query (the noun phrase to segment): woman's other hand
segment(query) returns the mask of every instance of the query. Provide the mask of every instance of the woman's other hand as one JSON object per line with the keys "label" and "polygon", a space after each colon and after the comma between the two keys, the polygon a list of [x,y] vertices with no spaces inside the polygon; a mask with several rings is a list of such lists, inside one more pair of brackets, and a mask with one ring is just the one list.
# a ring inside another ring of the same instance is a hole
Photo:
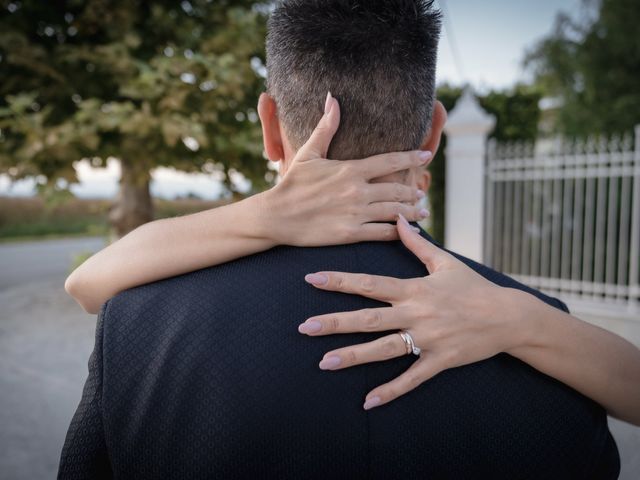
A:
{"label": "woman's other hand", "polygon": [[[404,279],[337,272],[320,272],[308,275],[306,280],[319,289],[360,295],[388,303],[390,307],[322,315],[310,318],[298,327],[300,332],[312,336],[354,332],[372,332],[407,329],[422,353],[406,372],[369,392],[364,405],[366,409],[387,403],[417,387],[443,370],[479,361],[519,346],[519,329],[513,316],[505,308],[514,303],[513,289],[500,287],[488,281],[451,255],[432,244],[415,232],[402,216],[397,224],[400,239],[426,266],[431,275],[422,278]],[[406,355],[406,346],[400,335],[396,332],[367,343],[347,347],[328,352],[320,363],[320,368],[334,370],[365,363],[380,361]]]}
{"label": "woman's other hand", "polygon": [[396,226],[390,223],[375,223],[395,221],[399,213],[414,222],[428,217],[428,212],[415,204],[426,195],[420,190],[398,183],[371,183],[371,180],[414,167],[426,166],[432,158],[432,151],[413,151],[384,154],[361,160],[329,160],[325,158],[332,139],[338,128],[340,120],[340,110],[337,100],[328,95],[324,115],[306,144],[298,151],[290,167],[278,185],[263,194],[262,207],[264,225],[275,244],[285,244],[299,246],[317,246],[372,241],[394,240],[398,238]]}

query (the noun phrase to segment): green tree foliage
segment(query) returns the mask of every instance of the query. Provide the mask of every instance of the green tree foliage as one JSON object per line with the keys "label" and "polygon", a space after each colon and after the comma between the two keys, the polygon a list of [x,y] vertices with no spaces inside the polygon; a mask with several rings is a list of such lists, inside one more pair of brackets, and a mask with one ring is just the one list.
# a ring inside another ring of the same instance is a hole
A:
{"label": "green tree foliage", "polygon": [[493,91],[479,98],[480,105],[489,113],[496,117],[496,125],[490,136],[500,142],[513,141],[522,141],[531,142],[536,139],[541,115],[539,104],[542,97],[541,91],[537,88],[524,85],[518,85],[508,91]]}
{"label": "green tree foliage", "polygon": [[[479,102],[484,109],[496,117],[496,125],[490,137],[502,142],[518,140],[523,141],[534,141],[537,135],[540,116],[539,103],[542,95],[538,88],[523,85],[519,85],[508,91],[493,91],[479,98]],[[430,188],[429,195],[432,217],[430,232],[437,241],[444,241],[446,160],[444,153],[446,146],[446,135],[443,135],[439,150],[430,166],[430,170],[432,174],[432,184]],[[462,88],[443,85],[438,88],[437,97],[443,104],[447,112],[453,109],[462,92]]]}
{"label": "green tree foliage", "polygon": [[88,157],[97,166],[103,165],[109,157],[120,158],[122,166],[121,190],[111,218],[117,234],[121,235],[152,218],[152,205],[149,193],[150,170],[158,166],[168,166],[187,171],[220,171],[228,175],[237,170],[252,180],[257,188],[265,184],[265,168],[256,111],[257,97],[264,85],[260,73],[264,63],[265,8],[253,1],[170,0],[33,0],[11,1],[1,0],[0,17],[0,171],[15,179],[38,174],[53,186],[60,178],[76,182],[73,162]]}
{"label": "green tree foliage", "polygon": [[541,41],[526,55],[525,63],[535,74],[537,83],[543,88],[546,94],[560,98],[563,104],[557,115],[558,129],[568,135],[583,136],[598,132],[606,134],[627,131],[640,122],[640,36],[638,32],[638,21],[640,17],[640,2],[636,0],[583,0],[581,20],[575,20],[563,12],[557,16],[553,33]]}

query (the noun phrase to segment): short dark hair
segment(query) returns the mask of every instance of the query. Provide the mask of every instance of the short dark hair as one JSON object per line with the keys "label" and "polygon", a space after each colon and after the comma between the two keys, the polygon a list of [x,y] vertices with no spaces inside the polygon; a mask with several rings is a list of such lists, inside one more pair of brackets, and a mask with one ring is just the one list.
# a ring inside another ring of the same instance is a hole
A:
{"label": "short dark hair", "polygon": [[267,91],[276,101],[279,116],[294,147],[299,148],[305,143],[321,116],[328,90],[340,103],[342,116],[340,128],[331,145],[329,157],[335,159],[359,158],[386,152],[418,149],[430,126],[434,103],[437,50],[441,24],[441,13],[433,7],[433,0],[286,0],[278,3],[269,20],[267,42]]}

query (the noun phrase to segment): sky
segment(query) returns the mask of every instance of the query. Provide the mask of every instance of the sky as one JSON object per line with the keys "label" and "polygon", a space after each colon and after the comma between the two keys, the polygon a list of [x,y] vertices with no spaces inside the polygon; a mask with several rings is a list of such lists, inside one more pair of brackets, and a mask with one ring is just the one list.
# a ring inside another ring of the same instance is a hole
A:
{"label": "sky", "polygon": [[[437,0],[445,16],[440,44],[437,72],[438,83],[448,82],[457,85],[469,83],[478,91],[508,88],[518,81],[526,79],[521,67],[522,60],[527,49],[532,47],[537,41],[552,31],[556,14],[561,10],[571,14],[578,11],[582,0]],[[454,53],[457,49],[460,66],[456,65]]]}
{"label": "sky", "polygon": [[[437,74],[438,83],[449,83],[454,85],[469,84],[479,93],[492,89],[507,89],[519,81],[528,80],[522,69],[522,60],[526,50],[552,30],[556,14],[561,10],[575,14],[582,0],[436,0],[445,16],[438,57]],[[223,190],[217,180],[210,175],[200,174],[189,175],[170,169],[163,168],[153,171],[151,189],[153,195],[165,198],[174,198],[192,193],[207,199],[217,198]],[[78,162],[76,169],[81,183],[70,188],[77,196],[111,198],[116,194],[119,169],[117,162],[109,162],[107,169],[93,169],[85,162]],[[0,195],[31,195],[34,191],[34,181],[29,179],[10,184],[6,176],[0,175]]]}

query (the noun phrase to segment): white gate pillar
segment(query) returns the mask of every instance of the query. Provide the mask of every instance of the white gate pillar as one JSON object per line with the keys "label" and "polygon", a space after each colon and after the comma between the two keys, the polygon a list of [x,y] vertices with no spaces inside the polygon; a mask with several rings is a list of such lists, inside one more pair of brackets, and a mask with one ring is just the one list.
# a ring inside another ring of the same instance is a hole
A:
{"label": "white gate pillar", "polygon": [[471,89],[467,88],[450,113],[444,129],[447,136],[446,161],[445,230],[445,246],[449,249],[479,262],[483,261],[483,242],[485,174],[485,154],[488,135],[495,125],[495,117],[485,112],[480,106]]}

